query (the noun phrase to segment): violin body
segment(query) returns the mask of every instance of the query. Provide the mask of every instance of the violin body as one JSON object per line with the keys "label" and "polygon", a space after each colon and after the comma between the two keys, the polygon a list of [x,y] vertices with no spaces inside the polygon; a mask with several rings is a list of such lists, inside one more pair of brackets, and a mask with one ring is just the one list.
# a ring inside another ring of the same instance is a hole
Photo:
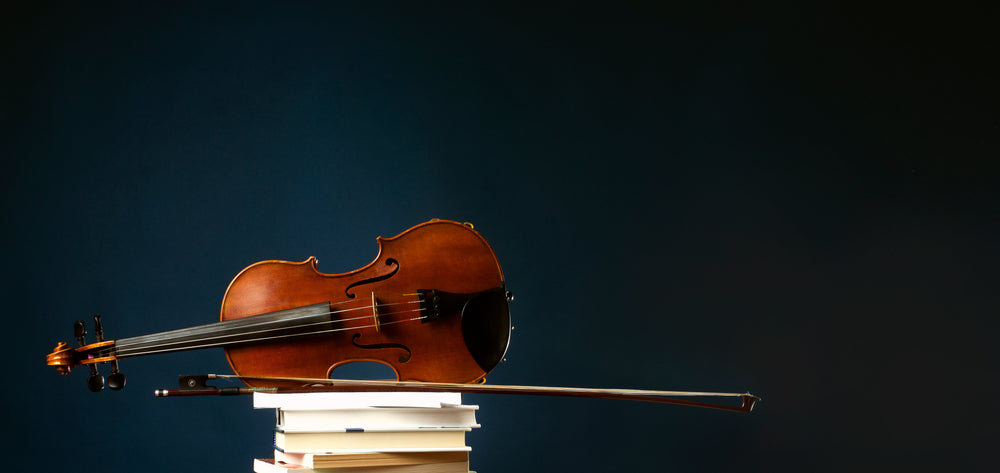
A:
{"label": "violin body", "polygon": [[411,228],[393,238],[377,238],[380,250],[374,261],[359,269],[344,274],[325,274],[317,270],[317,260],[312,257],[303,262],[265,261],[249,266],[236,276],[226,291],[221,308],[221,322],[307,306],[329,307],[330,323],[311,336],[298,336],[229,346],[224,349],[234,373],[245,376],[328,377],[334,369],[346,363],[362,361],[383,363],[394,370],[399,381],[482,382],[486,374],[501,360],[509,342],[510,322],[503,275],[495,254],[487,241],[468,224],[436,219]]}

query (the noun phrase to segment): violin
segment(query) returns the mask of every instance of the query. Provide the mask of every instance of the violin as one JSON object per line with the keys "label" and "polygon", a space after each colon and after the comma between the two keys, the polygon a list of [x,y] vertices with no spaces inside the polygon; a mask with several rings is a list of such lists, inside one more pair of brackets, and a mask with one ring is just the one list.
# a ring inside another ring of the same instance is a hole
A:
{"label": "violin", "polygon": [[[106,386],[117,391],[126,385],[118,363],[124,358],[222,346],[234,374],[182,378],[181,391],[156,391],[160,396],[202,393],[244,393],[259,389],[390,390],[432,390],[602,397],[651,401],[749,412],[758,398],[749,394],[589,389],[483,385],[485,378],[505,356],[512,330],[509,309],[512,294],[506,289],[503,273],[493,249],[471,224],[436,219],[415,226],[391,238],[378,237],[379,252],[371,264],[343,274],[324,274],[318,270],[315,256],[300,262],[269,260],[246,267],[230,283],[223,298],[219,322],[129,338],[105,341],[99,315],[94,317],[96,342],[87,344],[85,323],[78,321],[73,328],[78,347],[60,341],[46,359],[62,375],[83,364],[91,368],[87,386],[94,392],[103,390],[106,380],[97,371],[97,364],[111,364]],[[391,368],[398,379],[388,382],[329,380],[336,367],[359,361],[381,363]],[[742,405],[737,407],[665,398],[664,396],[700,396],[717,395],[741,397]],[[204,385],[206,377],[216,378],[235,377],[250,387],[231,391]]]}
{"label": "violin", "polygon": [[[380,250],[374,261],[355,271],[332,275],[318,271],[315,256],[301,262],[268,260],[246,267],[231,282],[223,298],[219,322],[199,326],[105,342],[98,317],[96,323],[97,343],[83,344],[83,322],[76,325],[80,348],[60,342],[46,360],[64,375],[76,366],[118,361],[130,357],[223,346],[233,372],[244,376],[327,377],[339,365],[357,361],[379,362],[393,368],[398,380],[467,383],[480,382],[499,363],[507,349],[511,329],[508,303],[512,296],[505,288],[503,275],[495,253],[485,239],[468,224],[436,219],[413,227],[393,238],[377,238]],[[123,378],[116,376],[110,387],[120,389]],[[96,377],[91,388],[101,388]]]}

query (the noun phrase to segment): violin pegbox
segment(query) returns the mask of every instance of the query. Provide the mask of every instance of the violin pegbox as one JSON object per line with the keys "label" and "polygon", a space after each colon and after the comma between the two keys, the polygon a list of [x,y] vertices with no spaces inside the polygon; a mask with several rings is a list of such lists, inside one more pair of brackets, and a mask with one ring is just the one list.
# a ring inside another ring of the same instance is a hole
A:
{"label": "violin pegbox", "polygon": [[79,344],[79,348],[73,348],[64,342],[60,342],[47,357],[47,364],[56,368],[57,372],[64,375],[70,373],[73,367],[80,365],[90,365],[90,375],[87,381],[88,388],[93,392],[98,392],[103,390],[105,386],[105,379],[97,370],[97,363],[112,363],[111,373],[107,379],[107,386],[113,390],[119,390],[125,387],[125,376],[119,372],[118,363],[114,350],[114,341],[105,341],[103,335],[103,329],[101,324],[100,315],[94,315],[94,330],[96,342],[91,344],[86,343],[87,330],[83,321],[74,322],[74,336]]}

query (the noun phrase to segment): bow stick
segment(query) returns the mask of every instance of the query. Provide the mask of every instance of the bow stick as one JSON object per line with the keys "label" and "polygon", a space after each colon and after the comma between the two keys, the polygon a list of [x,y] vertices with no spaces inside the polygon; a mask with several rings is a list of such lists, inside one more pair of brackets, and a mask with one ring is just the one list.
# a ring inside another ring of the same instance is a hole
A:
{"label": "bow stick", "polygon": [[[208,374],[194,377],[181,377],[182,388],[177,390],[157,390],[154,394],[159,397],[217,394],[243,394],[258,392],[399,391],[430,392],[450,392],[496,394],[515,394],[614,399],[680,405],[749,413],[761,398],[747,393],[732,393],[619,389],[580,388],[537,386],[499,385],[373,380],[355,380],[233,375]],[[301,383],[300,388],[215,388],[204,385],[204,379],[249,379]],[[680,399],[674,397],[739,397],[742,405],[736,406]],[[200,383],[189,380],[199,379]]]}

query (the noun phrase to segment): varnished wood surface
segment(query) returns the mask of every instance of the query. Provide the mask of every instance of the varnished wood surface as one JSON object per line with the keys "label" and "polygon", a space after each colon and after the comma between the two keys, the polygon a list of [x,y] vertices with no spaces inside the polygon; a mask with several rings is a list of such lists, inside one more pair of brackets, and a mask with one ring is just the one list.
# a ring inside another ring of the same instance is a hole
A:
{"label": "varnished wood surface", "polygon": [[[344,330],[309,338],[255,344],[226,348],[227,358],[235,373],[250,376],[327,377],[338,365],[356,361],[372,361],[391,366],[400,381],[479,382],[487,373],[472,358],[463,341],[460,317],[452,315],[424,323],[418,321],[390,323],[420,314],[402,311],[415,306],[417,289],[433,289],[457,293],[471,293],[503,287],[503,275],[494,252],[486,240],[468,225],[452,221],[436,220],[417,225],[392,238],[377,238],[380,249],[375,259],[364,267],[341,274],[325,274],[319,271],[314,257],[301,262],[266,261],[251,265],[234,278],[224,296],[220,318],[224,321],[329,301],[332,311],[355,307],[370,307],[334,315],[360,319],[344,322]],[[380,327],[376,330],[371,309],[372,292],[382,306],[379,310]],[[398,272],[386,279],[350,287],[357,283],[389,275],[397,266],[386,261],[398,262]],[[391,347],[364,350],[354,343]],[[407,346],[408,352],[394,345]]]}

